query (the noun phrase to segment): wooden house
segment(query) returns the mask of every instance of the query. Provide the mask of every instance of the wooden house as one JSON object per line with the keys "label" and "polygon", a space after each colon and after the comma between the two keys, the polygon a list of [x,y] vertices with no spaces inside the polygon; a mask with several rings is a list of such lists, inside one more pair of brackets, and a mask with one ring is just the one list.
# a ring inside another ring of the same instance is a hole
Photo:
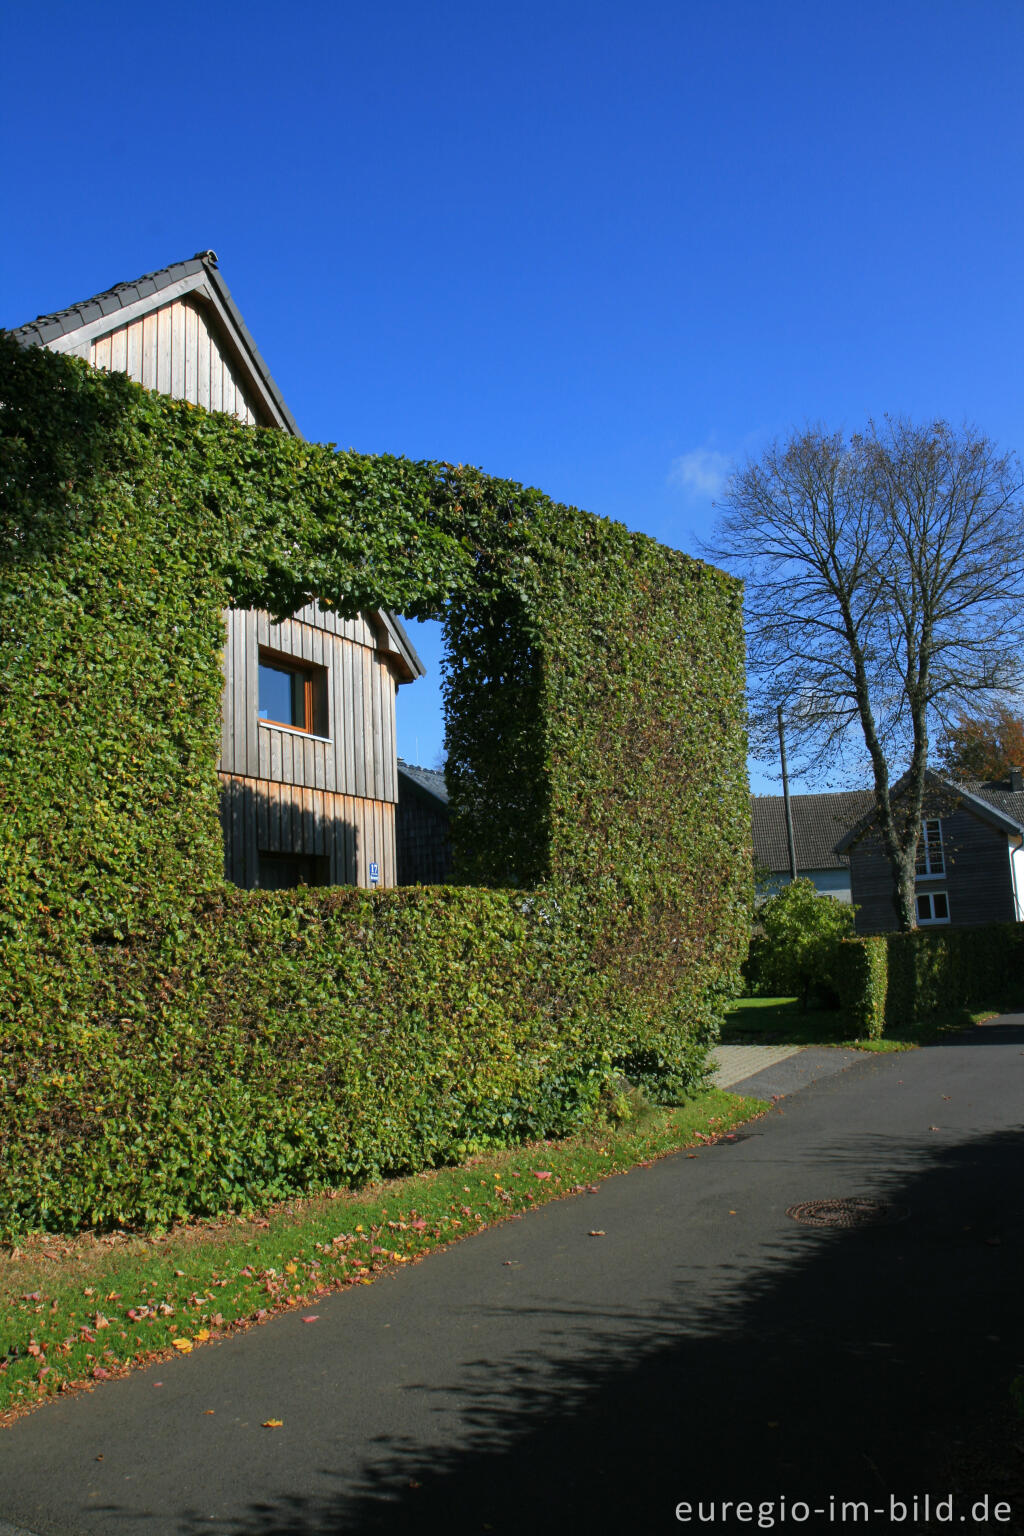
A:
{"label": "wooden house", "polygon": [[[304,883],[390,886],[396,883],[395,807],[399,798],[394,703],[397,687],[423,674],[423,668],[398,618],[380,609],[345,622],[313,602],[280,624],[261,611],[227,611],[220,777],[226,877],[244,887],[277,887]],[[301,435],[221,276],[214,252],[208,251],[29,323],[12,333],[24,345],[40,345],[85,359],[95,367],[125,372],[143,386],[234,417],[246,424]]]}
{"label": "wooden house", "polygon": [[[1013,769],[1007,781],[955,783],[929,771],[915,881],[916,918],[919,927],[969,927],[998,922],[1024,921],[1024,775]],[[891,871],[873,808],[860,818],[837,844],[838,854],[848,856],[858,934],[874,934],[897,929]]]}

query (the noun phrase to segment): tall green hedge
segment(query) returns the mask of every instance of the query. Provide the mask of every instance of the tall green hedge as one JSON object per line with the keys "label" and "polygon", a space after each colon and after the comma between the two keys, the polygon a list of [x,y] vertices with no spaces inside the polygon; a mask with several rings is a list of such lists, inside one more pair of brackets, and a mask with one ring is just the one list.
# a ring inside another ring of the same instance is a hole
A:
{"label": "tall green hedge", "polygon": [[[122,377],[0,338],[0,729],[4,755],[0,799],[0,1226],[162,1222],[191,1212],[233,1209],[322,1184],[441,1161],[496,1138],[554,1133],[590,1114],[612,1061],[677,1095],[696,1082],[743,952],[750,900],[739,587],[723,573],[531,490],[460,467],[335,452],[148,393]],[[458,890],[240,892],[224,885],[216,783],[224,609],[233,604],[290,613],[314,595],[347,616],[374,606],[446,621],[451,663],[446,704]]]}
{"label": "tall green hedge", "polygon": [[848,941],[840,946],[838,972],[841,1006],[849,1023],[858,1035],[879,1038],[886,1029],[927,1021],[957,1009],[1000,1006],[1019,999],[1024,989],[1024,924],[999,924],[974,928],[916,931],[906,934],[886,934]]}

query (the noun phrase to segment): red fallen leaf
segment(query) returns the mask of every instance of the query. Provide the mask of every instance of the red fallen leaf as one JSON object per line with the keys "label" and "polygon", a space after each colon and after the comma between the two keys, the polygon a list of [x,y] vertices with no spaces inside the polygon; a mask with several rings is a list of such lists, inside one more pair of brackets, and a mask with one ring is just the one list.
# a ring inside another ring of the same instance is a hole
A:
{"label": "red fallen leaf", "polygon": [[302,1318],[302,1323],[313,1323],[320,1319],[318,1315],[307,1315]]}
{"label": "red fallen leaf", "polygon": [[34,1357],[42,1357],[44,1352],[41,1346],[37,1343],[33,1341],[27,1345],[27,1353]]}
{"label": "red fallen leaf", "polygon": [[551,1171],[541,1171],[533,1170],[533,1176],[539,1180],[547,1179],[551,1177]]}
{"label": "red fallen leaf", "polygon": [[37,1290],[36,1292],[23,1294],[21,1298],[22,1300],[31,1301],[39,1301],[41,1298],[41,1293]]}
{"label": "red fallen leaf", "polygon": [[418,1231],[424,1231],[427,1227],[427,1222],[421,1218],[410,1223],[412,1228]]}
{"label": "red fallen leaf", "polygon": [[210,1319],[212,1325],[219,1328],[223,1323],[223,1317],[221,1313],[217,1312]]}
{"label": "red fallen leaf", "polygon": [[95,1342],[95,1334],[87,1327],[83,1325],[79,1329],[79,1333],[82,1340],[90,1342]]}
{"label": "red fallen leaf", "polygon": [[256,1317],[257,1322],[262,1321],[270,1315],[269,1310],[261,1308],[257,1310]]}
{"label": "red fallen leaf", "polygon": [[99,1365],[93,1367],[91,1374],[93,1378],[101,1380],[105,1379],[109,1379],[110,1375],[109,1371]]}
{"label": "red fallen leaf", "polygon": [[606,1235],[605,1231],[600,1229],[588,1231],[588,1235],[592,1237],[602,1237]]}

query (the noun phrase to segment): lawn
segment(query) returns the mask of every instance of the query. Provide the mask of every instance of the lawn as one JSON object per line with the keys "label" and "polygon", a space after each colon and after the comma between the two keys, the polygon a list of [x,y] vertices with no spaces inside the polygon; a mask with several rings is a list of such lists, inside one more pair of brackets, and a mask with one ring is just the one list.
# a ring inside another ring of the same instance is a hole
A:
{"label": "lawn", "polygon": [[844,1034],[842,1016],[837,1010],[801,1010],[799,999],[791,997],[772,998],[748,997],[733,1003],[728,1011],[721,1038],[722,1044],[780,1044],[830,1046],[883,1052],[905,1050],[933,1042],[947,1034],[968,1028],[999,1011],[993,1008],[970,1012],[965,1009],[952,1011],[940,1019],[910,1024],[888,1032],[882,1040],[853,1039]]}
{"label": "lawn", "polygon": [[686,1148],[692,1158],[741,1123],[766,1112],[763,1103],[711,1088],[678,1108],[641,1107],[631,1120],[558,1142],[545,1142],[484,1154],[463,1165],[398,1178],[356,1191],[334,1191],[282,1205],[261,1216],[195,1223],[166,1233],[40,1234],[0,1249],[0,1422],[53,1394],[121,1374],[160,1355],[183,1354],[290,1307],[316,1308],[318,1295],[360,1284],[501,1221],[518,1217],[552,1199],[586,1196],[601,1180]]}

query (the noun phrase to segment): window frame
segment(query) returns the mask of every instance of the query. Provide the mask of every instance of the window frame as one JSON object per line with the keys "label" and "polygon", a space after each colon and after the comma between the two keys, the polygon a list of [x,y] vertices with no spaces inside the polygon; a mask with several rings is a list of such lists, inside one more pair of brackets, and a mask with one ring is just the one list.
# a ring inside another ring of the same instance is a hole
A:
{"label": "window frame", "polygon": [[[941,818],[925,818],[921,824],[921,832],[916,863],[915,880],[927,880],[947,877]],[[936,830],[935,839],[931,840],[928,834],[928,828],[933,826]]]}
{"label": "window frame", "polygon": [[[918,927],[948,925],[951,921],[951,917],[948,890],[925,890],[916,893],[915,902],[915,909],[916,919]],[[946,914],[940,917],[935,915],[935,903],[938,898],[945,900]],[[922,917],[919,909],[922,902],[928,904],[930,916]]]}
{"label": "window frame", "polygon": [[[260,644],[257,656],[257,681],[256,696],[258,725],[294,732],[321,740],[330,740],[329,727],[329,709],[328,668]],[[259,712],[259,668],[265,665],[274,670],[289,673],[293,679],[301,679],[303,694],[303,713],[306,724],[302,725],[261,716]]]}

